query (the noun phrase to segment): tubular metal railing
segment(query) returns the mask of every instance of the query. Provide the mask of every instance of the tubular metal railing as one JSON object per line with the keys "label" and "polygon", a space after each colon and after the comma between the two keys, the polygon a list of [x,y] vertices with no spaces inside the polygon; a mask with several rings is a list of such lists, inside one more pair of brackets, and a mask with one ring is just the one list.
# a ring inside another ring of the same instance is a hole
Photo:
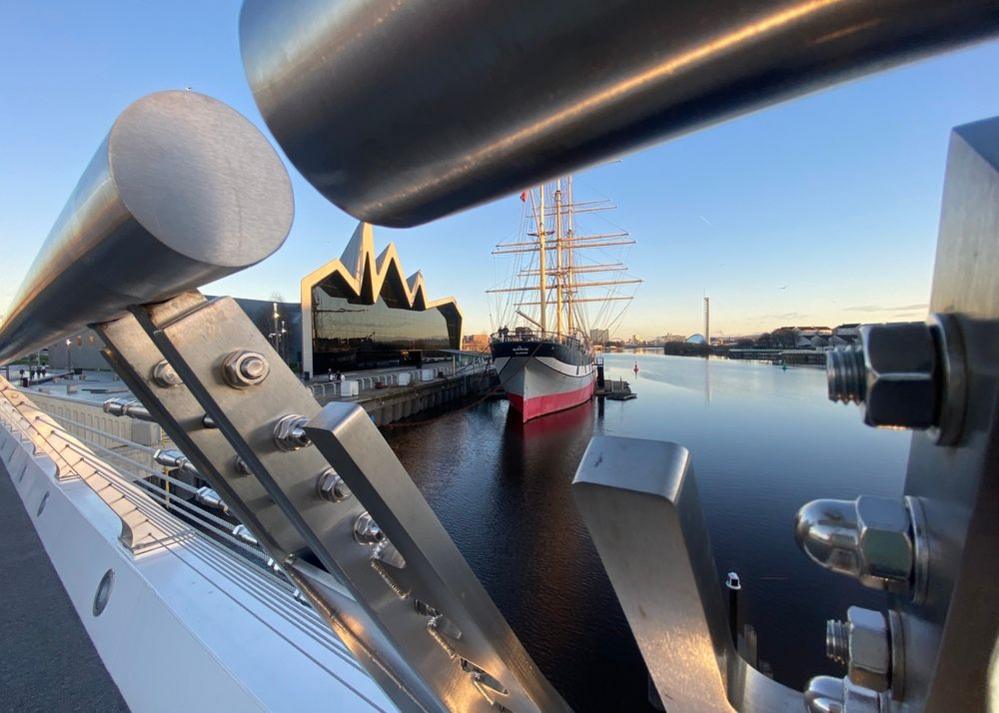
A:
{"label": "tubular metal railing", "polygon": [[[330,652],[363,668],[402,710],[560,712],[569,706],[537,668],[362,407],[333,401],[322,408],[232,299],[205,299],[196,288],[267,258],[285,241],[293,216],[291,182],[277,154],[260,132],[231,108],[194,92],[162,92],[141,99],[124,110],[91,161],[24,280],[0,332],[0,361],[26,355],[89,325],[103,338],[105,356],[141,404],[117,409],[156,421],[214,493],[196,489],[190,503],[192,484],[119,451],[87,425],[74,436],[0,379],[0,419],[22,444],[51,459],[60,480],[80,477],[122,521],[122,541],[137,555],[156,547],[209,558],[279,606],[283,591],[297,589],[315,612],[289,608],[283,616],[343,642]],[[475,3],[297,0],[246,0],[240,16],[241,55],[259,110],[287,156],[322,194],[356,216],[395,227],[418,224],[648,143],[902,61],[997,34],[999,19],[994,0],[610,2]],[[832,359],[832,382],[851,385],[838,396],[864,403],[867,424],[915,429],[903,500],[816,501],[801,511],[795,534],[806,553],[821,565],[892,594],[888,615],[850,608],[850,623],[834,623],[834,656],[848,660],[847,678],[816,677],[803,697],[747,666],[729,640],[689,453],[678,445],[604,437],[591,442],[575,480],[576,499],[662,698],[686,710],[792,711],[981,710],[995,681],[984,672],[998,635],[999,585],[991,575],[999,536],[995,349],[999,302],[996,194],[999,189],[999,119],[957,128],[950,149],[929,323],[870,330],[848,376]],[[262,559],[290,582],[260,572]],[[226,531],[237,519],[250,536]]]}
{"label": "tubular metal railing", "polygon": [[[304,606],[300,593],[260,549],[232,535],[233,523],[196,504],[173,496],[147,479],[152,476],[183,490],[196,491],[191,485],[85,438],[79,438],[72,430],[79,429],[114,440],[137,450],[151,453],[158,450],[63,417],[58,421],[37,408],[22,393],[18,403],[8,398],[9,390],[0,388],[0,427],[22,434],[25,446],[62,463],[61,480],[83,478],[92,489],[107,500],[125,501],[144,517],[157,532],[154,542],[147,541],[140,547],[130,548],[135,555],[142,555],[155,549],[166,550],[181,558],[192,556],[207,561],[218,574],[236,582],[290,624],[305,632],[343,662],[361,670],[349,651],[310,607]],[[120,467],[113,467],[94,452],[120,460]],[[93,471],[87,478],[82,477],[87,469]],[[120,511],[109,505],[120,517]]]}

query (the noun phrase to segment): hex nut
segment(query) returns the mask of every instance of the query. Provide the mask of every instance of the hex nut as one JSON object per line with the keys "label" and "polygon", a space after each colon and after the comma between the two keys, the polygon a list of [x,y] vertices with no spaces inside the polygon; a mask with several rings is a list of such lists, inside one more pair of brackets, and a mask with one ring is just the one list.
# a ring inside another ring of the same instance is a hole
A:
{"label": "hex nut", "polygon": [[252,472],[249,467],[244,460],[240,456],[236,456],[233,462],[234,467],[237,473],[245,476],[252,475]]}
{"label": "hex nut", "polygon": [[366,511],[360,514],[356,520],[354,526],[354,536],[356,541],[361,544],[368,545],[376,545],[384,540],[385,536],[377,524],[369,513]]}
{"label": "hex nut", "polygon": [[842,713],[890,713],[891,707],[886,694],[856,684],[849,678],[842,679],[843,689],[843,696],[841,708],[830,709],[834,711],[838,709]]}
{"label": "hex nut", "polygon": [[347,485],[333,468],[328,468],[319,475],[317,482],[317,490],[320,498],[330,502],[338,502],[350,497],[352,493]]}
{"label": "hex nut", "polygon": [[256,352],[244,350],[238,350],[232,352],[225,357],[222,363],[222,376],[224,381],[233,388],[242,389],[256,385],[264,381],[269,373],[269,364],[264,356]]}
{"label": "hex nut", "polygon": [[904,502],[896,499],[868,496],[861,496],[856,501],[856,511],[861,575],[904,583],[903,589],[907,589],[915,562],[915,547],[912,536],[910,516]]}
{"label": "hex nut", "polygon": [[182,381],[172,366],[166,360],[162,360],[153,367],[152,378],[153,382],[163,388],[167,388],[181,385]]}
{"label": "hex nut", "polygon": [[849,625],[849,648],[848,677],[854,684],[876,691],[886,691],[890,687],[891,643],[887,621],[881,612],[854,606],[849,608],[847,614]]}
{"label": "hex nut", "polygon": [[860,334],[866,373],[865,402],[865,421],[868,425],[925,429],[934,426],[938,420],[939,402],[938,388],[939,360],[931,328],[923,322],[861,325]]}
{"label": "hex nut", "polygon": [[281,450],[291,452],[309,446],[311,442],[304,430],[304,426],[310,421],[308,417],[296,414],[289,414],[280,418],[275,426],[274,433],[275,445]]}

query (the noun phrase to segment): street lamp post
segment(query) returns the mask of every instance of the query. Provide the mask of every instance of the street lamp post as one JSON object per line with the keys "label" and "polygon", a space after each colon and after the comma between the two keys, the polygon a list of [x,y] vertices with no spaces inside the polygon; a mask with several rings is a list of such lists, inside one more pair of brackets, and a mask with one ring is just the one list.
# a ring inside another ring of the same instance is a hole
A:
{"label": "street lamp post", "polygon": [[72,368],[72,364],[71,339],[67,338],[65,341],[67,352],[68,374],[69,378],[72,378],[73,369]]}

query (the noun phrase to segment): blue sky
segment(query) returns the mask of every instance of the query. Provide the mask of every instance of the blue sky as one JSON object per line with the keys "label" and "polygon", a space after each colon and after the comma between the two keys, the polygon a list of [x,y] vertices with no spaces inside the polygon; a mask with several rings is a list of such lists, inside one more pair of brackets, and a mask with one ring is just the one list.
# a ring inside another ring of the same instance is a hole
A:
{"label": "blue sky", "polygon": [[[735,335],[791,324],[921,319],[928,299],[949,128],[999,113],[999,43],[992,42],[870,77],[703,130],[577,174],[577,198],[610,196],[619,207],[612,218],[640,241],[626,257],[634,274],[645,279],[617,332],[647,336],[700,331],[703,294],[712,297],[712,333]],[[0,2],[0,288],[0,311],[7,304],[82,171],[119,112],[135,98],[156,90],[188,87],[226,101],[266,131],[244,78],[237,40],[238,1]],[[520,216],[520,199],[511,197],[411,230],[375,229],[378,245],[394,239],[407,270],[423,269],[432,298],[454,294],[464,307],[467,334],[489,329],[489,303],[482,292],[495,282],[490,246],[514,233]],[[289,166],[296,194],[296,220],[287,244],[265,263],[209,287],[210,292],[265,298],[276,292],[297,301],[299,277],[340,252],[357,222],[324,199]]]}

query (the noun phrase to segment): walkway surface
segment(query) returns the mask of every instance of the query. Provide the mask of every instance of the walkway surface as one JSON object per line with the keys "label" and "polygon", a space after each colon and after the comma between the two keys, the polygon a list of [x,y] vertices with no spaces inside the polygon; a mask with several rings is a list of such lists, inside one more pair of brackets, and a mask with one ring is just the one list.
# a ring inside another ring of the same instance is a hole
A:
{"label": "walkway surface", "polygon": [[0,711],[88,711],[112,712],[129,710],[103,665],[51,563],[2,462],[0,462],[0,529],[4,545],[0,552],[0,572],[4,572],[0,611],[0,643],[4,651],[0,658]]}

